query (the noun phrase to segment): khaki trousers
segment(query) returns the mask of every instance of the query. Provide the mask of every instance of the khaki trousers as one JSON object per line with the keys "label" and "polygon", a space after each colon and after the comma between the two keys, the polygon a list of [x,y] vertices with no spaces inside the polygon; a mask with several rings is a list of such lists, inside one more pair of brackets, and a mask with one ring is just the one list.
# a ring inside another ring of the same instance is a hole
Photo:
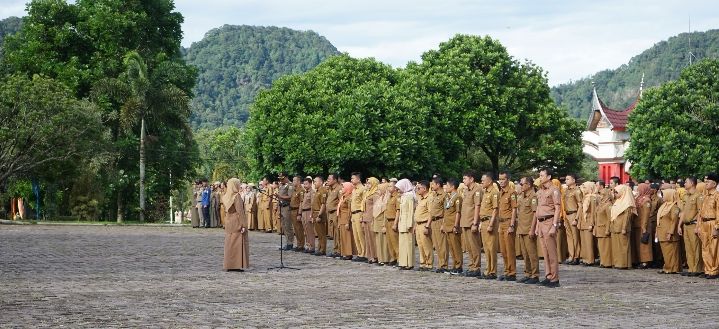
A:
{"label": "khaki trousers", "polygon": [[549,233],[553,226],[552,219],[548,219],[541,222],[538,222],[537,225],[542,243],[542,248],[544,253],[545,275],[546,278],[551,281],[559,281],[558,266],[558,260],[556,235],[550,235]]}
{"label": "khaki trousers", "polygon": [[315,250],[315,236],[314,225],[311,221],[312,217],[312,211],[302,211],[302,222],[305,235],[305,248],[311,250]]}
{"label": "khaki trousers", "polygon": [[448,269],[448,263],[449,253],[447,241],[447,237],[445,233],[441,232],[441,229],[444,224],[443,219],[439,219],[432,222],[431,227],[431,239],[433,243],[434,250],[436,251],[438,260],[438,269]]}
{"label": "khaki trousers", "polygon": [[469,253],[469,266],[468,271],[474,272],[480,270],[481,262],[481,240],[479,232],[472,232],[470,227],[462,227],[462,236],[464,239],[466,247]]}
{"label": "khaki trousers", "polygon": [[389,263],[389,250],[387,242],[387,233],[379,232],[374,232],[375,236],[375,245],[377,257],[378,262],[383,263]]}
{"label": "khaki trousers", "polygon": [[538,278],[539,272],[539,266],[538,264],[539,260],[537,252],[536,238],[534,239],[529,236],[529,234],[519,234],[518,237],[520,248],[524,263],[524,273],[526,277],[531,278]]}
{"label": "khaki trousers", "polygon": [[365,248],[364,233],[363,228],[361,222],[362,213],[358,213],[356,214],[352,214],[352,220],[351,218],[352,226],[352,230],[353,238],[355,246],[356,255],[360,257],[365,257]]}
{"label": "khaki trousers", "polygon": [[387,219],[385,225],[387,237],[388,245],[389,258],[389,262],[393,262],[397,261],[399,252],[399,233],[393,229],[395,219]]}
{"label": "khaki trousers", "polygon": [[461,233],[447,232],[449,233],[445,233],[447,242],[449,249],[452,256],[453,265],[452,269],[462,269],[463,265],[463,253],[461,244],[462,238]]}
{"label": "khaki trousers", "polygon": [[295,247],[302,248],[305,246],[305,235],[303,223],[301,219],[297,221],[297,217],[299,210],[295,209],[290,211],[290,216],[293,228],[293,231],[296,239],[296,243]]}
{"label": "khaki trousers", "polygon": [[431,235],[431,228],[425,228],[426,223],[417,223],[416,227],[415,232],[419,255],[419,264],[421,268],[433,268],[433,249]]}
{"label": "khaki trousers", "polygon": [[351,228],[351,224],[344,225],[339,225],[338,234],[339,239],[334,241],[335,244],[339,244],[340,252],[341,256],[346,257],[352,257],[353,253],[352,243],[353,239]]}
{"label": "khaki trousers", "polygon": [[703,272],[702,249],[702,244],[701,240],[698,235],[695,234],[696,224],[692,224],[690,225],[684,224],[683,233],[683,238],[685,249],[686,259],[688,267],[688,271],[692,273],[696,273]]}
{"label": "khaki trousers", "polygon": [[718,257],[719,245],[719,238],[712,238],[712,229],[715,225],[715,221],[705,221],[700,224],[700,231],[702,243],[702,257],[704,265],[704,272],[708,275],[719,275],[719,261]]}
{"label": "khaki trousers", "polygon": [[516,261],[515,238],[516,237],[515,233],[509,233],[509,228],[510,220],[508,219],[499,224],[499,248],[502,255],[504,267],[504,276],[516,276]]}
{"label": "khaki trousers", "polygon": [[326,215],[321,215],[319,221],[315,221],[314,225],[314,229],[318,241],[317,250],[315,250],[319,253],[326,254],[327,248],[327,219]]}
{"label": "khaki trousers", "polygon": [[364,257],[369,258],[367,259],[373,260],[377,258],[375,244],[375,233],[371,230],[372,223],[361,223],[362,229],[364,236],[364,251],[365,249]]}
{"label": "khaki trousers", "polygon": [[485,220],[481,225],[481,238],[482,250],[484,251],[487,262],[487,268],[484,274],[487,275],[496,275],[497,261],[497,255],[499,247],[498,234],[498,220],[495,220],[494,226],[492,232],[487,232],[487,225],[489,224],[489,220]]}
{"label": "khaki trousers", "polygon": [[577,219],[578,213],[574,213],[572,214],[568,214],[565,221],[565,229],[567,245],[568,258],[572,259],[572,260],[580,258],[580,233],[578,227],[570,224]]}

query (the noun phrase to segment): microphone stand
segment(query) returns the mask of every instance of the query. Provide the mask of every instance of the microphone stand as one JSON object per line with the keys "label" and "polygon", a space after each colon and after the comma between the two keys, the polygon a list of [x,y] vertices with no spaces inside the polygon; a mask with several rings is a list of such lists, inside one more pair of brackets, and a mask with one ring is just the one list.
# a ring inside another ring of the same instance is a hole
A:
{"label": "microphone stand", "polygon": [[[279,234],[280,238],[280,262],[279,266],[273,267],[268,268],[268,270],[280,270],[284,269],[295,270],[301,270],[298,268],[286,266],[285,266],[283,262],[283,256],[284,246],[283,237],[285,233],[283,230],[282,234]],[[277,196],[269,194],[263,190],[258,188],[258,192],[267,196],[272,200],[273,199],[277,200],[278,202],[281,201]],[[280,213],[281,211],[282,206],[280,204]]]}

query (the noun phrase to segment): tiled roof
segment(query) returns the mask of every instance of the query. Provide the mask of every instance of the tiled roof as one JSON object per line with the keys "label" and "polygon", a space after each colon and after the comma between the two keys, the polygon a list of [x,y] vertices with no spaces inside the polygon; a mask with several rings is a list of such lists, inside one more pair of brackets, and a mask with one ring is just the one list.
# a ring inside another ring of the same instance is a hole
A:
{"label": "tiled roof", "polygon": [[629,115],[637,105],[639,98],[636,99],[630,106],[623,110],[618,110],[612,109],[605,105],[601,100],[602,99],[597,98],[601,107],[603,113],[612,126],[613,130],[625,130],[628,120]]}

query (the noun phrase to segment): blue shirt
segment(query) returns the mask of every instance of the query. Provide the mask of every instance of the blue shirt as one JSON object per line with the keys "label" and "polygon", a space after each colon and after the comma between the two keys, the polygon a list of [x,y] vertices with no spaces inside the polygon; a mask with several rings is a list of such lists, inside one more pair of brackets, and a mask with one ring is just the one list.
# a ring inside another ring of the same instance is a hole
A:
{"label": "blue shirt", "polygon": [[211,205],[210,204],[210,194],[211,196],[210,188],[208,187],[203,190],[201,194],[201,204],[203,207]]}

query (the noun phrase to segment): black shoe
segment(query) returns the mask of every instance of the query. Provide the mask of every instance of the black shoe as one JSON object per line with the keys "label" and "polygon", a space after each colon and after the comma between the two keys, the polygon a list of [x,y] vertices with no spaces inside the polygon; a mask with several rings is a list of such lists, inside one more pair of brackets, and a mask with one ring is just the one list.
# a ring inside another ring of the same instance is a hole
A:
{"label": "black shoe", "polygon": [[609,266],[599,265],[600,268],[612,268],[612,266]]}
{"label": "black shoe", "polygon": [[435,273],[444,273],[448,271],[445,269],[439,268],[435,270]]}
{"label": "black shoe", "polygon": [[307,249],[303,252],[310,254],[314,254],[315,252],[315,250],[313,249]]}
{"label": "black shoe", "polygon": [[678,273],[682,276],[689,276],[692,274],[689,272],[683,272],[685,271]]}
{"label": "black shoe", "polygon": [[389,266],[395,266],[399,265],[397,263],[397,261],[392,261],[387,264]]}
{"label": "black shoe", "polygon": [[515,275],[509,275],[511,276],[506,276],[504,277],[504,281],[517,281],[517,279]]}
{"label": "black shoe", "polygon": [[490,280],[496,280],[497,278],[496,274],[487,274],[489,275],[485,275],[484,274],[483,279]]}
{"label": "black shoe", "polygon": [[352,260],[352,256],[344,256],[346,257],[341,257],[342,260]]}
{"label": "black shoe", "polygon": [[497,279],[497,281],[504,281],[506,280],[506,276],[504,275],[500,275]]}
{"label": "black shoe", "polygon": [[560,285],[559,281],[551,281],[544,285],[544,286],[548,288],[553,288],[560,287]]}
{"label": "black shoe", "polygon": [[479,277],[477,276],[482,275],[477,271],[468,271],[460,273],[460,276],[467,277]]}
{"label": "black shoe", "polygon": [[538,284],[544,286],[548,284],[549,282],[550,284],[550,280],[545,278],[544,280],[538,282]]}
{"label": "black shoe", "polygon": [[638,266],[637,265],[637,269],[648,269],[649,267],[647,263],[643,263]]}
{"label": "black shoe", "polygon": [[719,278],[719,275],[707,275],[703,278],[708,279],[715,279]]}
{"label": "black shoe", "polygon": [[688,276],[693,277],[698,277],[704,273],[700,272],[692,272],[694,273],[689,273]]}
{"label": "black shoe", "polygon": [[312,255],[317,256],[325,256],[326,254],[327,253],[317,252]]}
{"label": "black shoe", "polygon": [[563,260],[562,264],[567,265],[572,265],[573,260],[569,259],[568,259],[564,261]]}
{"label": "black shoe", "polygon": [[537,284],[539,283],[539,279],[537,278],[529,278],[528,280],[523,283],[528,284]]}
{"label": "black shoe", "polygon": [[515,282],[520,283],[524,283],[530,279],[529,277],[523,277],[519,279]]}
{"label": "black shoe", "polygon": [[284,245],[286,246],[280,249],[284,251],[289,251],[294,249],[293,244],[288,244],[286,245]]}

